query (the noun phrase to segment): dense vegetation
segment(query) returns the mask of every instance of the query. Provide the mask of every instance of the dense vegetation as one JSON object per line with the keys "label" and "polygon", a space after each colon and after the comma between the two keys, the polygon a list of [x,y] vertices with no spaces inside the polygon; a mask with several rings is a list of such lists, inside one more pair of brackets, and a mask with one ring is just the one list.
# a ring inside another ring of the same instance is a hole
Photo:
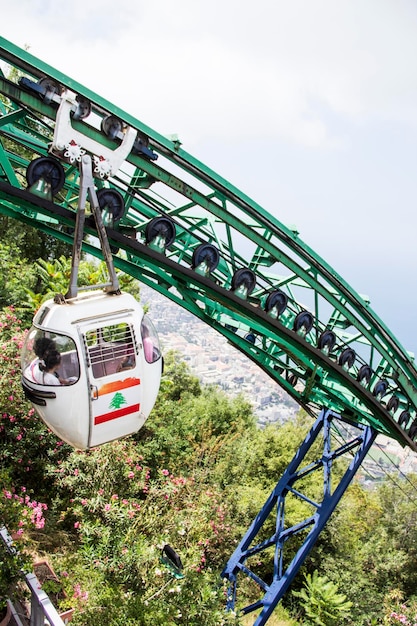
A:
{"label": "dense vegetation", "polygon": [[[42,293],[63,290],[69,266],[64,258],[34,265],[21,257],[17,248],[0,244],[0,261],[4,269],[0,277],[0,337],[2,356],[0,379],[0,519],[13,533],[28,568],[33,557],[48,556],[66,593],[59,608],[74,607],[73,626],[102,626],[162,624],[216,625],[229,623],[250,624],[254,621],[224,613],[225,590],[219,575],[237,543],[261,507],[311,425],[311,419],[301,413],[296,420],[261,430],[257,428],[250,404],[242,397],[231,399],[215,388],[201,385],[177,354],[165,354],[165,369],[158,401],[145,426],[137,435],[84,453],[76,452],[47,431],[23,397],[20,386],[19,356],[25,330]],[[356,483],[349,489],[279,610],[270,621],[272,625],[364,625],[417,623],[416,583],[417,573],[416,479],[413,475],[402,481],[398,476],[369,490]],[[161,561],[161,549],[166,543],[174,547],[184,563],[184,578],[177,578]],[[0,555],[0,591],[5,594],[13,574],[13,563]],[[83,270],[87,282],[101,269],[87,263]],[[240,592],[251,602],[253,589],[243,582]],[[311,490],[320,489],[320,477],[311,476]],[[296,503],[290,515],[297,517]]]}

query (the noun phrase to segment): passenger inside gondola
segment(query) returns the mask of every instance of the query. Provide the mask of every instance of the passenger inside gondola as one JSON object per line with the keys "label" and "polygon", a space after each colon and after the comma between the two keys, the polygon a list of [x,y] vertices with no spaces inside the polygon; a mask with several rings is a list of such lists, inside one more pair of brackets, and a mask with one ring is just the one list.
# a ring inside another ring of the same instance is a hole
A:
{"label": "passenger inside gondola", "polygon": [[100,378],[111,375],[126,369],[131,369],[136,366],[135,349],[135,342],[132,328],[130,324],[124,322],[114,325],[105,326],[92,330],[88,330],[85,335],[85,340],[94,378]]}
{"label": "passenger inside gondola", "polygon": [[42,373],[41,368],[44,364],[46,355],[52,350],[56,349],[55,341],[47,337],[41,336],[34,341],[33,350],[36,355],[24,373],[25,377],[36,383],[42,384]]}
{"label": "passenger inside gondola", "polygon": [[72,384],[78,380],[80,371],[78,356],[73,340],[69,337],[50,332],[46,334],[38,329],[32,328],[29,333],[24,349],[23,356],[23,362],[24,362],[23,375],[29,382],[41,385],[57,385],[61,384],[65,385]]}
{"label": "passenger inside gondola", "polygon": [[40,362],[39,366],[40,374],[40,380],[41,384],[48,385],[57,385],[64,384],[64,382],[61,383],[58,372],[58,368],[61,362],[61,357],[60,353],[56,350],[50,350],[45,356],[44,360]]}

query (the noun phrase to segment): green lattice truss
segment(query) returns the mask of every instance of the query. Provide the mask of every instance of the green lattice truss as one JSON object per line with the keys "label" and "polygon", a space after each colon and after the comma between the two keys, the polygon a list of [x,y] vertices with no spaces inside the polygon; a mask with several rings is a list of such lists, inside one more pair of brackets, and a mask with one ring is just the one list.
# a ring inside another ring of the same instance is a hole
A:
{"label": "green lattice truss", "polygon": [[[116,267],[137,278],[209,324],[257,364],[313,416],[323,407],[331,409],[354,423],[364,423],[416,450],[417,373],[413,359],[401,346],[363,298],[353,291],[337,273],[300,240],[297,233],[286,227],[248,197],[183,150],[179,141],[168,139],[23,50],[0,38],[0,211],[71,244],[79,192],[79,158],[82,148],[94,158],[97,191],[102,192],[103,210]],[[57,158],[56,179],[63,170],[61,185],[48,184],[45,162]],[[44,157],[40,180],[36,181],[36,167],[28,177],[27,166],[38,157]],[[83,249],[100,258],[101,251],[90,236]],[[87,234],[94,234],[94,222],[87,220]]]}

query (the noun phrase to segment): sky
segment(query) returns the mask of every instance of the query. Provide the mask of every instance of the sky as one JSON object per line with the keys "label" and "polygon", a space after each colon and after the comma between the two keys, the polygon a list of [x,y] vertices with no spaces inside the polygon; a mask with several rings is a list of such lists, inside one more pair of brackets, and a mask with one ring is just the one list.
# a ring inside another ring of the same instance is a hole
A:
{"label": "sky", "polygon": [[184,149],[232,183],[287,226],[296,225],[302,239],[331,266],[359,293],[369,296],[373,309],[403,346],[417,356],[417,246],[417,3],[413,0],[219,0],[196,0],[18,0],[1,0],[2,36],[20,47],[28,46],[31,53],[120,107],[162,135],[178,134]]}

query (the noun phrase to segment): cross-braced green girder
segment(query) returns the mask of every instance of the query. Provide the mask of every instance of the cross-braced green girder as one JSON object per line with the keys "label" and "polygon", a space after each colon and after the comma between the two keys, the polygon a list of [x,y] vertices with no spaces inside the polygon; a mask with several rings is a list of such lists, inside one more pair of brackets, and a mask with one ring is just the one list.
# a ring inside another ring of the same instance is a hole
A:
{"label": "cross-braced green girder", "polygon": [[[78,149],[82,147],[97,157],[96,189],[118,190],[123,200],[123,215],[107,229],[116,267],[137,278],[209,324],[257,364],[314,417],[324,406],[353,421],[365,424],[416,450],[414,421],[417,407],[417,373],[414,361],[363,299],[291,230],[216,173],[182,150],[179,142],[168,139],[33,56],[0,37],[0,212],[71,244],[79,193]],[[28,183],[27,168],[37,157],[51,158],[51,153],[64,166],[64,184],[53,196]],[[56,130],[62,125],[62,103],[68,95],[74,105],[65,123],[76,140],[62,147]],[[218,263],[209,267],[200,251],[206,245],[218,253]],[[100,258],[102,254],[96,239],[89,237],[82,249]],[[92,111],[82,116],[74,112],[77,103],[88,103]],[[278,294],[278,302],[285,298],[285,310],[270,305],[270,294]],[[86,233],[95,235],[94,221],[87,221]],[[165,226],[173,228],[173,238],[165,240]],[[108,120],[117,120],[116,131]],[[155,231],[155,218],[161,218]]]}

